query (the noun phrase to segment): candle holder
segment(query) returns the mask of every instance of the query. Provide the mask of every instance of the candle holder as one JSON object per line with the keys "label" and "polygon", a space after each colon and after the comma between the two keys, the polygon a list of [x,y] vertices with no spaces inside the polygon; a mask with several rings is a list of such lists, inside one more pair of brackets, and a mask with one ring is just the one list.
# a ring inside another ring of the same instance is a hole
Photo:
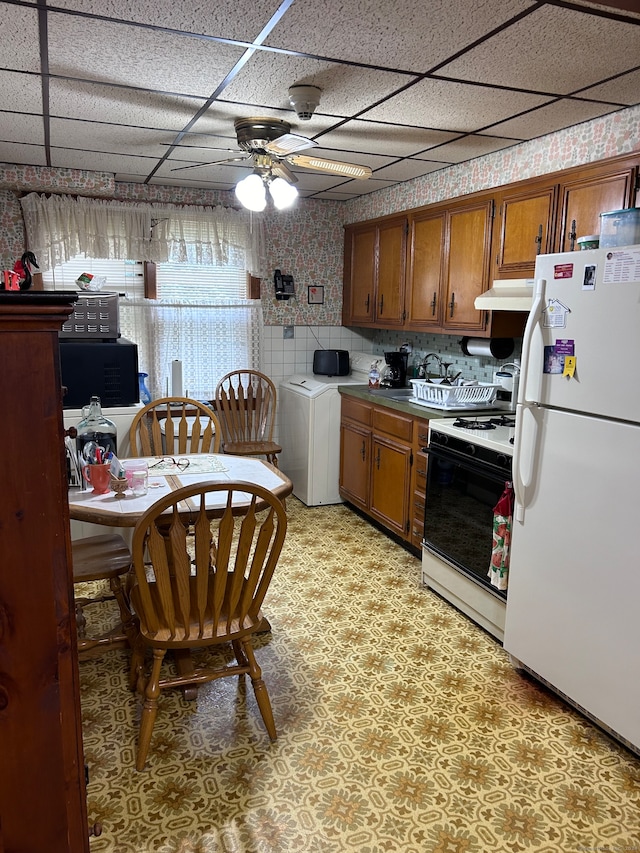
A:
{"label": "candle holder", "polygon": [[115,492],[115,498],[117,499],[123,496],[125,492],[129,487],[129,483],[126,477],[122,478],[117,478],[112,476],[110,484],[111,490]]}

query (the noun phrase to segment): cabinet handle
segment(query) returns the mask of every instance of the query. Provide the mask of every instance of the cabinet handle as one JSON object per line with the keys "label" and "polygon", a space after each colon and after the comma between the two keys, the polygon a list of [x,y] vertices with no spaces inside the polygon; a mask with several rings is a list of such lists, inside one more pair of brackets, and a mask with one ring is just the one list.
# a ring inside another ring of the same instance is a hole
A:
{"label": "cabinet handle", "polygon": [[450,318],[453,318],[454,313],[455,301],[455,293],[452,293],[451,300],[449,305],[450,313]]}
{"label": "cabinet handle", "polygon": [[417,476],[422,478],[426,479],[426,471],[417,470]]}
{"label": "cabinet handle", "polygon": [[363,439],[362,445],[361,452],[361,456],[363,463],[365,460],[366,456],[366,452],[365,441]]}
{"label": "cabinet handle", "polygon": [[571,230],[569,234],[570,246],[570,251],[574,251],[577,234],[576,232],[577,224],[575,218],[571,223]]}
{"label": "cabinet handle", "polygon": [[433,297],[433,298],[431,302],[432,316],[435,316],[436,312],[436,308],[437,302],[436,293],[434,290]]}
{"label": "cabinet handle", "polygon": [[536,253],[537,255],[541,254],[542,245],[542,241],[543,227],[541,223],[539,226],[537,237],[535,238],[535,242],[537,246]]}
{"label": "cabinet handle", "polygon": [[380,304],[379,313],[381,317],[383,313],[383,306],[384,294],[382,294],[380,298]]}
{"label": "cabinet handle", "polygon": [[380,449],[379,447],[377,451],[376,462],[376,466],[379,471],[380,467]]}
{"label": "cabinet handle", "polygon": [[366,302],[366,313],[370,312],[369,311],[370,303],[370,295],[368,292]]}

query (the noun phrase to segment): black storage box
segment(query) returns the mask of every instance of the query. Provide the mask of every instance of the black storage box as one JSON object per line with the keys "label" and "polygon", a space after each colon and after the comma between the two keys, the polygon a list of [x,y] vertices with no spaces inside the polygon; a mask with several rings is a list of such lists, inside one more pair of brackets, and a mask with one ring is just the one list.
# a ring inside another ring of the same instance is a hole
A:
{"label": "black storage box", "polygon": [[338,376],[346,376],[350,373],[349,354],[347,350],[328,349],[326,350],[315,350],[313,361],[313,373],[317,375]]}
{"label": "black storage box", "polygon": [[99,396],[103,408],[134,405],[139,402],[138,357],[136,344],[121,337],[116,341],[59,340],[62,384],[66,389],[63,399],[63,408],[79,408],[88,404],[91,396]]}

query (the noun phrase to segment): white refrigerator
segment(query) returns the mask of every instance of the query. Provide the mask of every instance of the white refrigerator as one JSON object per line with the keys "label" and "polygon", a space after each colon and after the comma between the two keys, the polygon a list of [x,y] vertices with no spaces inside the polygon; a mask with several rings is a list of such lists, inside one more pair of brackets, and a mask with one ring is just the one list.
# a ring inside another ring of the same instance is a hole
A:
{"label": "white refrigerator", "polygon": [[525,331],[516,422],[513,471],[516,500],[513,526],[504,647],[522,666],[555,689],[633,749],[640,752],[640,245],[540,256],[536,264],[534,301]]}

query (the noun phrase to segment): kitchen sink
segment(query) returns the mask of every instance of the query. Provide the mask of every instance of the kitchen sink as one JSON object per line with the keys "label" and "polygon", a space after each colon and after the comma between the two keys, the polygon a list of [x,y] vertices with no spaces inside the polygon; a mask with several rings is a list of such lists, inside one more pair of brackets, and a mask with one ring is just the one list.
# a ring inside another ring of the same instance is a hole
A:
{"label": "kitchen sink", "polygon": [[407,400],[414,396],[412,388],[381,388],[371,392],[377,395],[388,399],[403,400]]}

